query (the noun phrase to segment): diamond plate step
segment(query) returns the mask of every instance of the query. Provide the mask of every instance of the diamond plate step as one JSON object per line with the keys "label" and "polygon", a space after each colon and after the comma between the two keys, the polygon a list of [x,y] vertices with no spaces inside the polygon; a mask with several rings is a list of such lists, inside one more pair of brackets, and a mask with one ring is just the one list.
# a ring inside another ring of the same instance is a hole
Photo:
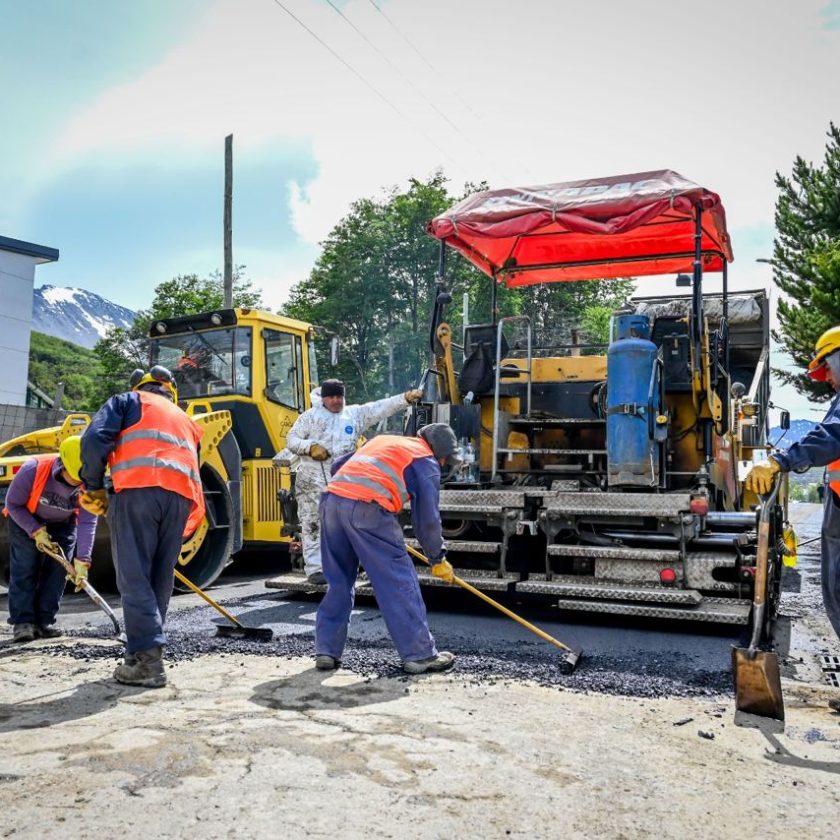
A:
{"label": "diamond plate step", "polygon": [[[506,592],[520,577],[516,574],[508,574],[500,579],[494,571],[470,570],[463,574],[459,571],[458,576],[464,581],[481,590],[500,592]],[[265,581],[266,588],[298,592],[325,593],[327,589],[326,585],[311,584],[303,574],[287,573]],[[433,576],[421,567],[417,569],[419,583],[423,586],[440,587],[457,587],[457,584],[449,584]],[[356,585],[356,595],[374,595],[373,589],[368,581]]]}
{"label": "diamond plate step", "polygon": [[[481,553],[482,554],[497,554],[501,547],[501,543],[497,542],[473,541],[446,540],[447,552]],[[417,539],[407,539],[406,543],[413,548],[422,551],[422,547]]]}
{"label": "diamond plate step", "polygon": [[[279,589],[300,592],[325,593],[328,590],[326,585],[311,584],[304,574],[287,573],[265,581],[265,587],[271,589]],[[368,581],[357,582],[355,589],[356,593],[360,595],[373,595],[373,590]]]}
{"label": "diamond plate step", "polygon": [[[468,571],[456,569],[457,577],[476,588],[483,591],[504,592],[510,591],[511,587],[519,580],[520,575],[509,573],[500,579],[494,571],[468,570]],[[418,567],[418,580],[422,586],[460,588],[457,584],[449,584],[433,576],[427,571],[423,571]]]}
{"label": "diamond plate step", "polygon": [[546,515],[550,517],[567,515],[584,516],[620,516],[669,518],[678,516],[689,512],[690,494],[661,494],[647,493],[641,494],[601,493],[568,493],[560,492],[552,496],[547,496],[544,500]]}
{"label": "diamond plate step", "polygon": [[659,562],[669,564],[677,564],[681,562],[681,556],[679,551],[674,549],[655,549],[609,546],[567,545],[554,544],[547,547],[547,553],[552,556],[578,557],[633,561],[639,560]]}
{"label": "diamond plate step", "polygon": [[549,580],[531,578],[515,585],[515,592],[525,594],[545,594],[566,597],[653,602],[664,604],[682,604],[695,606],[703,602],[703,595],[698,590],[635,585],[626,583],[608,582],[599,582],[591,578],[571,575],[562,576],[558,575]]}
{"label": "diamond plate step", "polygon": [[721,599],[705,598],[697,607],[680,607],[658,606],[654,604],[636,604],[606,601],[586,600],[576,600],[561,598],[556,603],[559,608],[568,610],[681,620],[744,625],[748,624],[752,605],[750,602]]}

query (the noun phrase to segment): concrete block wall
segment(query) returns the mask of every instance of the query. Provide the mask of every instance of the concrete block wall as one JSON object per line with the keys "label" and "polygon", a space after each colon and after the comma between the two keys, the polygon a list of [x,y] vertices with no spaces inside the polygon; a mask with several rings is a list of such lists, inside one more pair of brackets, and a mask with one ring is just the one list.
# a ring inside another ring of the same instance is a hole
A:
{"label": "concrete block wall", "polygon": [[28,407],[23,405],[0,404],[0,443],[23,434],[47,427],[61,425],[68,413],[64,410],[37,408]]}

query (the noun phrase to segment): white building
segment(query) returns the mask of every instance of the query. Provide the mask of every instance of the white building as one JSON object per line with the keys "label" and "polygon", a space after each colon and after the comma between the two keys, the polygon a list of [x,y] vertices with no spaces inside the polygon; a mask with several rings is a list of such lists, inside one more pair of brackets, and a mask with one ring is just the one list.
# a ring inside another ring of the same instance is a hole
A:
{"label": "white building", "polygon": [[0,366],[0,404],[25,405],[26,398],[35,269],[36,265],[57,261],[60,253],[56,249],[0,236],[0,325],[0,353],[4,362]]}

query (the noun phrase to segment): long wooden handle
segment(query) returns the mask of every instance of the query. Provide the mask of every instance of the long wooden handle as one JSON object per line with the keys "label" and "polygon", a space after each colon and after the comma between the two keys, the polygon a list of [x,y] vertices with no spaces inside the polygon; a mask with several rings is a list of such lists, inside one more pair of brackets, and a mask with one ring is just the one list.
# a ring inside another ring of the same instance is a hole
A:
{"label": "long wooden handle", "polygon": [[201,589],[176,569],[174,571],[175,577],[203,599],[233,624],[239,627],[243,626],[234,616],[227,611],[219,604],[206,595]]}
{"label": "long wooden handle", "polygon": [[[567,652],[573,652],[573,649],[548,634],[544,631],[527,621],[457,576],[453,576],[453,582],[470,592],[509,617],[542,639]],[[407,550],[411,555],[425,563],[426,565],[431,566],[431,562],[421,553],[410,546],[406,545]]]}

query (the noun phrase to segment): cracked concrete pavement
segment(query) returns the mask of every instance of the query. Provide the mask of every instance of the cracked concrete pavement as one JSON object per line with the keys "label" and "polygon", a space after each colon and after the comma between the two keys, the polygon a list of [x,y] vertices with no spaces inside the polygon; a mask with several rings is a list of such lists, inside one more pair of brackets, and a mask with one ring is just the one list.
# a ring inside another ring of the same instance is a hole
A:
{"label": "cracked concrete pavement", "polygon": [[[824,682],[819,656],[840,651],[819,606],[817,554],[806,551],[784,597],[781,626],[787,720],[784,733],[734,727],[732,695],[659,697],[622,696],[525,680],[455,672],[418,678],[354,672],[320,673],[307,656],[216,653],[176,662],[169,668],[170,685],[158,692],[122,687],[110,681],[114,658],[50,655],[51,641],[12,647],[5,629],[0,637],[0,836],[16,838],[128,836],[172,838],[354,837],[644,837],[655,835],[666,838],[833,836],[840,769],[840,718],[826,704],[839,693]],[[802,537],[819,532],[818,514],[802,505],[797,512]],[[114,641],[70,637],[61,647],[100,646],[116,654]],[[179,598],[179,609],[195,602]]]}

